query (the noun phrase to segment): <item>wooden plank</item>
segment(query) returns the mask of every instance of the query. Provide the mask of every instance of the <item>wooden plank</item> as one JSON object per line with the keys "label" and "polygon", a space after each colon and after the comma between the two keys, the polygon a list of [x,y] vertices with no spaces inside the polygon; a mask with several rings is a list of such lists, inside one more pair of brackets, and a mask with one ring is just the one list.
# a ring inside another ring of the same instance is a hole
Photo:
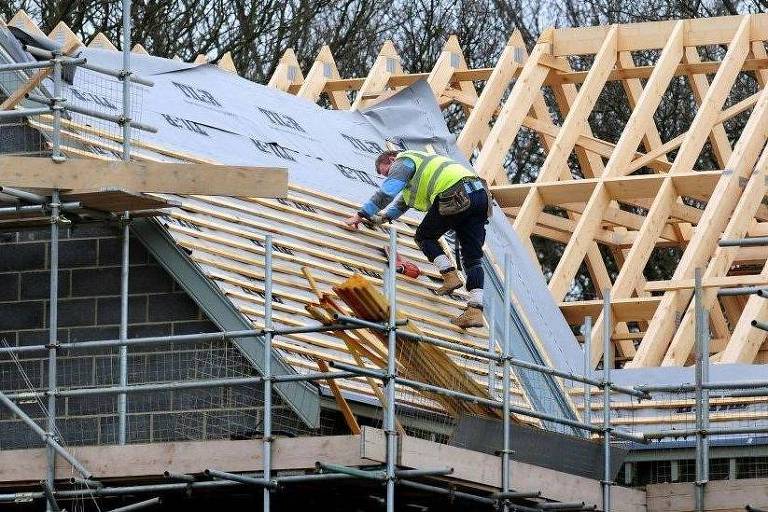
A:
{"label": "wooden plank", "polygon": [[142,162],[127,163],[115,161],[106,162],[81,159],[71,159],[61,165],[47,158],[11,157],[1,157],[0,162],[0,183],[6,186],[19,187],[87,191],[111,190],[118,189],[130,192],[170,192],[182,194],[239,195],[250,195],[258,197],[286,197],[288,176],[286,169],[272,167],[218,166],[207,164],[186,164]]}
{"label": "wooden plank", "polygon": [[[352,435],[357,435],[361,433],[360,427],[347,401],[343,396],[335,379],[329,379],[326,382],[330,389],[350,431]],[[316,359],[320,371],[326,373],[330,372],[330,369],[327,363],[323,359]]]}
{"label": "wooden plank", "polygon": [[[768,508],[768,478],[761,479],[713,480],[707,482],[706,491],[705,510],[722,512],[731,511],[743,511],[746,503],[758,508]],[[663,483],[646,485],[648,512],[686,512],[695,509],[695,499],[696,489],[694,483]]]}
{"label": "wooden plank", "polygon": [[152,210],[168,208],[176,205],[177,203],[173,201],[161,200],[157,198],[116,190],[111,191],[91,192],[68,194],[62,194],[62,200],[67,201],[80,202],[83,207],[95,210],[117,213],[147,210]]}
{"label": "wooden plank", "polygon": [[[485,486],[498,487],[500,483],[500,458],[493,455],[481,453],[410,437],[401,440],[400,455],[400,465],[407,467],[424,467],[427,461],[439,461],[440,465],[454,468],[452,478]],[[541,491],[544,498],[555,501],[572,502],[601,503],[600,485],[598,481],[512,460],[510,488],[522,491]],[[612,492],[615,511],[638,512],[645,512],[645,492],[638,490],[615,486]]]}
{"label": "wooden plank", "polygon": [[[661,297],[632,297],[634,298],[612,299],[611,302],[612,311],[616,322],[626,322],[642,320],[649,320],[655,312],[661,300]],[[585,301],[561,302],[559,305],[561,311],[570,325],[578,325],[582,324],[586,315],[596,319],[599,315],[603,304],[602,300],[589,300]]]}
{"label": "wooden plank", "polygon": [[[191,474],[201,473],[206,467],[235,472],[258,471],[262,469],[262,453],[261,443],[252,440],[238,441],[207,440],[198,442],[183,442],[77,447],[77,459],[98,478],[126,478],[150,476],[162,477],[163,471]],[[362,457],[361,436],[355,435],[339,436],[286,438],[277,436],[273,445],[273,469],[278,470],[314,469],[316,461],[321,460],[326,462],[352,466],[372,465],[371,460]],[[0,481],[5,483],[38,481],[45,472],[45,449],[0,450]],[[366,457],[384,457],[383,445],[374,441],[374,436],[366,444]],[[56,467],[57,478],[68,480],[72,475],[72,469],[59,456]]]}

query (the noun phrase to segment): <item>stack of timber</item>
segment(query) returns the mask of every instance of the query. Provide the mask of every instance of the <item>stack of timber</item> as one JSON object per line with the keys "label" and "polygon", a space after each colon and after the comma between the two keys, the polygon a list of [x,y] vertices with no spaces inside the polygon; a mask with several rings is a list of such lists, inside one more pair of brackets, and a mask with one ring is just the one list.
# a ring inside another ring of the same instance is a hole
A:
{"label": "stack of timber", "polygon": [[[468,376],[466,372],[453,362],[443,350],[430,344],[398,337],[396,359],[402,366],[402,373],[407,378],[439,386],[448,389],[488,399],[487,388],[480,385]],[[347,304],[355,315],[363,319],[376,322],[386,322],[389,318],[389,304],[383,294],[361,275],[356,274],[332,289]],[[440,403],[448,413],[455,417],[464,414],[498,417],[497,411],[474,403],[450,397],[429,393],[430,398]],[[402,328],[418,335],[422,334],[416,326],[409,322]],[[398,320],[409,320],[405,314],[397,313]],[[375,335],[381,339],[385,335],[378,331]]]}

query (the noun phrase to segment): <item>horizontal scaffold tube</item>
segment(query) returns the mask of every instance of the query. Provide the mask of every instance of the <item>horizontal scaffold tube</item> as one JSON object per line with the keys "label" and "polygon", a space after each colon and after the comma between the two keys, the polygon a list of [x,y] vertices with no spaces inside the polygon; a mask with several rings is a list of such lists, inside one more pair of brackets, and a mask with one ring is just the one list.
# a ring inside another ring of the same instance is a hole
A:
{"label": "horizontal scaffold tube", "polygon": [[[265,333],[263,329],[228,331],[192,334],[131,338],[126,340],[114,339],[59,343],[56,349],[77,351],[88,349],[117,347],[122,346],[155,345],[169,343],[190,343],[202,341],[225,341],[229,339],[257,336],[261,336]],[[300,333],[361,329],[365,327],[338,324],[328,325],[319,324],[294,328],[273,330],[273,335],[286,335]],[[43,353],[48,351],[50,347],[46,344],[0,347],[0,354],[7,353],[33,353],[38,352]]]}
{"label": "horizontal scaffold tube", "polygon": [[[58,396],[71,397],[76,396],[109,395],[128,393],[138,393],[152,391],[169,391],[218,387],[249,385],[259,384],[265,382],[262,376],[251,377],[207,379],[184,381],[174,381],[123,386],[96,387],[59,390],[53,393]],[[345,371],[338,372],[317,372],[304,374],[272,376],[272,381],[277,384],[289,382],[327,380],[355,377],[357,373]],[[9,394],[5,395],[12,400],[24,400],[44,397],[51,393],[44,391],[33,391]]]}
{"label": "horizontal scaffold tube", "polygon": [[266,480],[262,478],[253,477],[244,475],[225,472],[213,469],[206,469],[204,472],[205,475],[221,479],[240,483],[253,486],[271,488],[276,488],[278,484],[276,480]]}
{"label": "horizontal scaffold tube", "polygon": [[[176,483],[152,484],[117,487],[92,486],[85,489],[59,490],[55,492],[55,496],[60,499],[75,499],[85,497],[96,497],[119,496],[167,492],[186,492],[191,489],[214,489],[248,485],[242,482],[231,480],[217,480],[195,481],[191,475],[176,475],[169,473],[169,478],[179,477],[182,482]],[[315,481],[355,480],[358,479],[347,474],[335,473],[326,473],[322,474],[310,473],[311,474],[281,476],[272,480],[280,486]],[[399,478],[415,478],[425,476],[442,476],[451,474],[453,470],[449,467],[440,469],[415,469],[397,470],[395,475]],[[7,503],[45,498],[44,492],[25,492],[17,493],[0,494],[0,503]],[[247,477],[249,475],[236,475]]]}
{"label": "horizontal scaffold tube", "polygon": [[398,485],[414,489],[452,497],[489,505],[496,505],[496,500],[463,492],[443,488],[408,480],[399,480]]}

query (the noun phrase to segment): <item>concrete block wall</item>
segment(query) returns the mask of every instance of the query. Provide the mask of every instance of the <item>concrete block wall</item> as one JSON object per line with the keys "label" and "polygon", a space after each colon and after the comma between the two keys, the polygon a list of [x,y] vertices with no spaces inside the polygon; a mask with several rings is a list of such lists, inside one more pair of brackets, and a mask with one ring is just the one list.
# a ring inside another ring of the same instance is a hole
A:
{"label": "concrete block wall", "polygon": [[[117,227],[101,224],[87,224],[61,230],[59,286],[59,342],[72,342],[117,338],[119,334],[121,241]],[[173,440],[258,436],[261,428],[261,405],[264,400],[259,386],[131,394],[128,401],[128,434],[130,442],[149,442]],[[17,232],[0,232],[0,339],[11,345],[47,344],[50,248],[48,230],[26,230]],[[129,337],[182,334],[215,331],[216,327],[135,238],[130,240],[129,315]],[[255,371],[236,349],[223,343],[199,343],[192,345],[165,345],[129,349],[129,384],[199,378],[254,375]],[[115,443],[117,433],[116,396],[59,398],[57,405],[57,422],[65,442],[70,445]],[[58,382],[60,387],[102,386],[119,384],[117,348],[59,353]],[[0,389],[7,392],[45,389],[48,377],[47,354],[29,354],[14,360],[6,355],[0,356]],[[0,448],[7,449],[37,446],[41,444],[24,425],[3,409],[0,413]],[[275,410],[276,429],[299,434],[307,434],[296,416],[278,401]],[[30,415],[43,421],[43,405],[32,401],[21,405]]]}

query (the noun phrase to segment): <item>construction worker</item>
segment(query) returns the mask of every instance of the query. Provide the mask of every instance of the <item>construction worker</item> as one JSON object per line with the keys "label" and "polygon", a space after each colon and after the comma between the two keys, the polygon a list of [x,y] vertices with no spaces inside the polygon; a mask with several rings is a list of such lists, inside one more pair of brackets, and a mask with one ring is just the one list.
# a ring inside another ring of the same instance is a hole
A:
{"label": "construction worker", "polygon": [[[483,326],[483,292],[484,274],[481,263],[486,232],[485,226],[490,213],[488,192],[484,182],[469,168],[448,157],[417,151],[385,151],[376,160],[376,173],[386,177],[379,190],[362,206],[360,211],[345,220],[346,228],[355,231],[361,222],[368,224],[379,225],[397,219],[411,207],[426,213],[415,234],[415,240],[428,259],[437,267],[443,278],[443,284],[435,291],[439,295],[448,295],[462,286],[462,282],[453,264],[437,241],[448,231],[454,230],[459,241],[469,297],[467,305],[463,313],[450,321],[455,325],[464,328]],[[385,211],[379,213],[401,193],[400,198]]]}

